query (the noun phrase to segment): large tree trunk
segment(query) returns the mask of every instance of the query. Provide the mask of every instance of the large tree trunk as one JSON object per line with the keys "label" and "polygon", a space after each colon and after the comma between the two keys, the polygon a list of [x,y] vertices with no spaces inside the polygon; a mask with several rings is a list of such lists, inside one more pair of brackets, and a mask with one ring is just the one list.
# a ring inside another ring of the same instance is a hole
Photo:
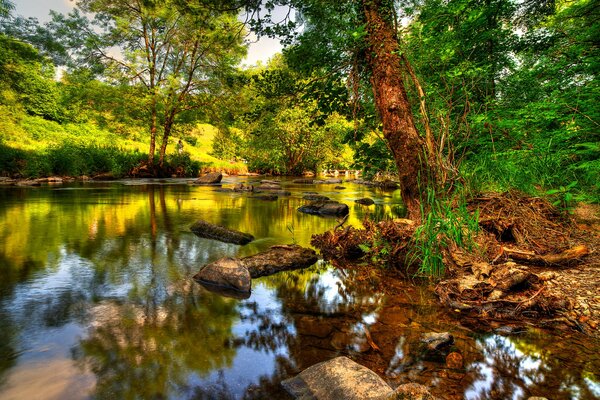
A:
{"label": "large tree trunk", "polygon": [[148,165],[153,167],[154,163],[154,158],[156,143],[157,119],[157,111],[156,102],[154,99],[151,106],[150,130],[150,146],[148,156]]}
{"label": "large tree trunk", "polygon": [[166,155],[166,151],[168,144],[168,139],[169,139],[177,112],[177,110],[173,109],[165,116],[165,121],[163,127],[163,135],[161,145],[159,152],[159,165],[162,169],[164,162]]}
{"label": "large tree trunk", "polygon": [[383,125],[383,134],[392,152],[399,174],[402,198],[407,208],[408,213],[407,217],[418,222],[421,220],[420,199],[420,188],[425,188],[430,178],[429,157],[424,139],[420,136],[415,126],[411,109],[406,92],[401,71],[401,60],[393,20],[393,0],[362,0],[367,32],[367,60],[371,74],[371,80],[376,106]]}

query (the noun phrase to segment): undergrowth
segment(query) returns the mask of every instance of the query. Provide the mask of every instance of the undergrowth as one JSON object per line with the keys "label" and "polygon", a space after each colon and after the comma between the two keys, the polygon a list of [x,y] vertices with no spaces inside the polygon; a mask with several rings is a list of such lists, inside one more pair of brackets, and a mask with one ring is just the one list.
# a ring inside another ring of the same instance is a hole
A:
{"label": "undergrowth", "polygon": [[472,251],[474,247],[474,237],[479,229],[478,221],[479,217],[478,212],[470,214],[467,208],[467,204],[463,190],[458,190],[453,198],[438,197],[434,189],[427,189],[427,196],[421,203],[422,225],[417,227],[413,236],[413,246],[409,256],[409,265],[419,263],[418,275],[435,276],[442,276],[445,271],[443,254],[445,249],[453,245]]}

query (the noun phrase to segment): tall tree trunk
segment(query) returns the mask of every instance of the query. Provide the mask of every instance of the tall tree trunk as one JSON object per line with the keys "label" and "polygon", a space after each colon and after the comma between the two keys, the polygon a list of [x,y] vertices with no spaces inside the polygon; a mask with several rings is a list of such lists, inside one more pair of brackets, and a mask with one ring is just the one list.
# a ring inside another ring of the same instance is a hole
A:
{"label": "tall tree trunk", "polygon": [[166,116],[163,128],[163,134],[160,151],[159,152],[159,165],[162,169],[164,163],[168,141],[173,124],[175,116],[173,112],[171,112]]}
{"label": "tall tree trunk", "polygon": [[425,142],[416,129],[401,72],[401,60],[394,27],[393,0],[362,0],[363,10],[366,22],[368,48],[367,52],[367,60],[371,74],[371,83],[374,95],[375,103],[383,125],[383,134],[392,152],[399,174],[402,198],[407,208],[408,218],[420,222],[421,218],[420,201],[420,189],[427,186],[430,173],[427,148]]}
{"label": "tall tree trunk", "polygon": [[155,97],[152,101],[151,107],[150,130],[150,146],[148,156],[148,165],[153,167],[154,163],[154,157],[156,145],[157,118],[157,110],[156,101]]}

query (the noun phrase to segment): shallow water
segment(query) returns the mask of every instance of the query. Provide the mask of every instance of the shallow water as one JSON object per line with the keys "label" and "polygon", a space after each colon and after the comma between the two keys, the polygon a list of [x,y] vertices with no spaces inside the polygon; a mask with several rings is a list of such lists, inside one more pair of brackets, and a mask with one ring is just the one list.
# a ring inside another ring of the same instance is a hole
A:
{"label": "shallow water", "polygon": [[[293,194],[271,202],[250,198],[245,194],[216,192],[214,187],[189,186],[182,180],[130,181],[0,189],[0,399],[66,399],[105,398],[240,399],[287,398],[278,383],[317,362],[345,354],[376,371],[392,384],[408,381],[424,383],[442,398],[499,399],[544,395],[550,398],[600,398],[598,342],[574,333],[569,335],[532,330],[512,335],[484,334],[438,306],[427,288],[396,282],[393,296],[372,289],[370,279],[320,263],[304,271],[287,272],[254,280],[251,298],[242,301],[209,292],[190,279],[202,265],[224,256],[246,256],[267,249],[270,245],[295,242],[308,247],[311,235],[335,227],[337,219],[301,214],[295,209],[305,203],[302,192],[315,191],[347,203],[352,211],[348,222],[356,226],[368,214],[377,220],[402,214],[399,192],[385,192],[345,182],[339,191],[332,185],[285,185]],[[440,360],[421,359],[413,354],[420,333],[433,331],[451,331],[456,339],[455,349],[464,355],[465,368],[450,371]],[[252,234],[258,239],[244,247],[198,238],[188,228],[198,218]],[[374,197],[376,205],[368,207],[353,204],[355,198]],[[225,187],[260,178],[224,178]],[[369,332],[382,351],[370,351],[364,331]]]}

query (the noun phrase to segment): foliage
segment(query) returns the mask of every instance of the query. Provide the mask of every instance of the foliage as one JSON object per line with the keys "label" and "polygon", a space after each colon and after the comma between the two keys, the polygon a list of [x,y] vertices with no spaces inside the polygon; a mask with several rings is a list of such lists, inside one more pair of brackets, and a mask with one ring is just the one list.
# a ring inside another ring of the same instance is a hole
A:
{"label": "foliage", "polygon": [[444,252],[448,247],[455,246],[469,250],[473,250],[475,233],[479,231],[478,218],[478,213],[471,215],[467,209],[465,198],[459,193],[455,199],[442,198],[431,189],[427,189],[427,199],[421,202],[423,224],[417,227],[413,238],[414,245],[411,264],[418,260],[420,266],[417,274],[429,276],[442,276],[444,272]]}
{"label": "foliage", "polygon": [[[162,166],[173,127],[179,117],[190,119],[193,115],[189,111],[210,105],[212,98],[222,91],[221,81],[246,52],[241,43],[239,23],[233,12],[197,9],[194,13],[182,11],[174,1],[158,2],[140,2],[128,0],[111,1],[101,0],[84,0],[78,3],[79,7],[67,17],[56,15],[53,24],[55,32],[62,37],[79,61],[80,65],[102,66],[101,71],[110,81],[141,88],[137,101],[144,111],[144,122],[149,128],[149,162],[153,163],[157,131],[162,130],[159,159]],[[72,26],[86,34],[75,41],[71,34]],[[113,56],[110,47],[116,47],[122,52],[122,57]],[[94,19],[89,21],[82,12],[94,13]]]}

